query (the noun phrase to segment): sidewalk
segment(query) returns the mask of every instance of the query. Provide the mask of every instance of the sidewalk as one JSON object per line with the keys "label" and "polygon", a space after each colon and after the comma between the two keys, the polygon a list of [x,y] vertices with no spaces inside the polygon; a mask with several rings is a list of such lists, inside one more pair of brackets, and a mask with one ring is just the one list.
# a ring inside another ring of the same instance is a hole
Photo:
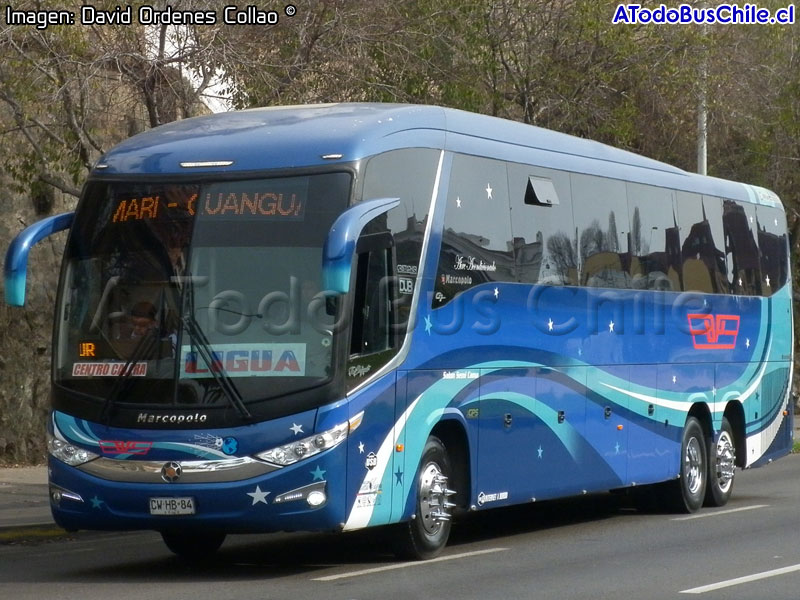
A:
{"label": "sidewalk", "polygon": [[13,532],[34,529],[56,529],[51,513],[48,494],[47,475],[47,466],[40,467],[22,467],[0,468],[0,542],[13,537]]}

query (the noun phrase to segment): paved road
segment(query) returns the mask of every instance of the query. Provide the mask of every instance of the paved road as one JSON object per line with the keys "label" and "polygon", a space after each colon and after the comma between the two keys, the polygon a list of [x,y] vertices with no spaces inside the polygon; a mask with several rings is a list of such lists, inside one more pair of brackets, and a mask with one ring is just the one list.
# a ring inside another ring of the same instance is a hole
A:
{"label": "paved road", "polygon": [[[441,560],[417,563],[397,563],[374,530],[345,535],[284,534],[269,536],[233,536],[226,542],[213,565],[202,567],[185,566],[166,551],[156,533],[105,534],[81,533],[71,537],[0,545],[0,597],[16,600],[50,598],[92,600],[158,598],[200,600],[238,598],[250,600],[318,598],[331,599],[448,599],[618,599],[797,600],[800,596],[800,455],[782,459],[770,467],[739,473],[732,502],[723,509],[706,509],[691,517],[637,511],[624,497],[603,495],[483,512],[457,524],[452,541]],[[748,581],[732,581],[747,576]]]}

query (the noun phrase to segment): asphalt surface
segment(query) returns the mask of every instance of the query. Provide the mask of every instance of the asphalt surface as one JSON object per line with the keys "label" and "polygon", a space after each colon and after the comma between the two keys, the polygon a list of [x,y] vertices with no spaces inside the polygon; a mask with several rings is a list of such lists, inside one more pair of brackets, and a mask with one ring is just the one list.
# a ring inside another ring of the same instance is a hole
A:
{"label": "asphalt surface", "polygon": [[692,515],[677,514],[642,504],[629,495],[599,494],[479,511],[458,520],[443,555],[429,561],[400,561],[391,553],[387,530],[376,528],[337,534],[280,533],[229,536],[220,551],[196,563],[182,561],[171,554],[156,532],[90,532],[39,539],[31,536],[0,545],[0,598],[19,600],[144,600],[264,600],[318,598],[329,600],[453,600],[525,599],[530,600],[677,600],[698,595],[705,600],[798,600],[800,596],[800,554],[797,543],[800,520],[796,505],[800,494],[800,455],[792,455],[763,468],[738,473],[734,497],[723,509],[706,508]]}

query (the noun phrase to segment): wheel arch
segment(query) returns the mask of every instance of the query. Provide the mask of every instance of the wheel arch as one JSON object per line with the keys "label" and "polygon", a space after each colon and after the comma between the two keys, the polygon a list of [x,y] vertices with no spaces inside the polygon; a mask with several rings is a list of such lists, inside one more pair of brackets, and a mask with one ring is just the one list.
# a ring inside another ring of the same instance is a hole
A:
{"label": "wheel arch", "polygon": [[699,422],[703,430],[705,436],[709,438],[713,438],[713,421],[711,412],[707,404],[699,402],[693,405],[688,412],[687,419],[690,417],[695,417]]}
{"label": "wheel arch", "polygon": [[744,410],[742,404],[737,399],[728,403],[724,412],[724,416],[728,421],[733,431],[734,445],[736,450],[735,465],[743,469],[746,465],[747,457],[745,419]]}
{"label": "wheel arch", "polygon": [[472,480],[469,441],[466,431],[462,423],[454,419],[441,420],[435,425],[430,434],[441,440],[447,452],[451,462],[453,483],[452,488],[457,492],[453,499],[454,503],[461,509],[466,509],[469,505],[471,493]]}

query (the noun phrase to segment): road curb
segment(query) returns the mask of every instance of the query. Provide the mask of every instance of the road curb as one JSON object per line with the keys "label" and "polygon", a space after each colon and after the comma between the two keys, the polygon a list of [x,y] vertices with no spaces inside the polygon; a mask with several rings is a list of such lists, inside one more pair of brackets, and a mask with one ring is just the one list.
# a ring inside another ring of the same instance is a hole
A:
{"label": "road curb", "polygon": [[11,526],[0,528],[0,545],[4,545],[18,543],[26,541],[37,541],[50,539],[54,539],[70,535],[70,533],[54,524],[44,524],[40,525],[29,525]]}

